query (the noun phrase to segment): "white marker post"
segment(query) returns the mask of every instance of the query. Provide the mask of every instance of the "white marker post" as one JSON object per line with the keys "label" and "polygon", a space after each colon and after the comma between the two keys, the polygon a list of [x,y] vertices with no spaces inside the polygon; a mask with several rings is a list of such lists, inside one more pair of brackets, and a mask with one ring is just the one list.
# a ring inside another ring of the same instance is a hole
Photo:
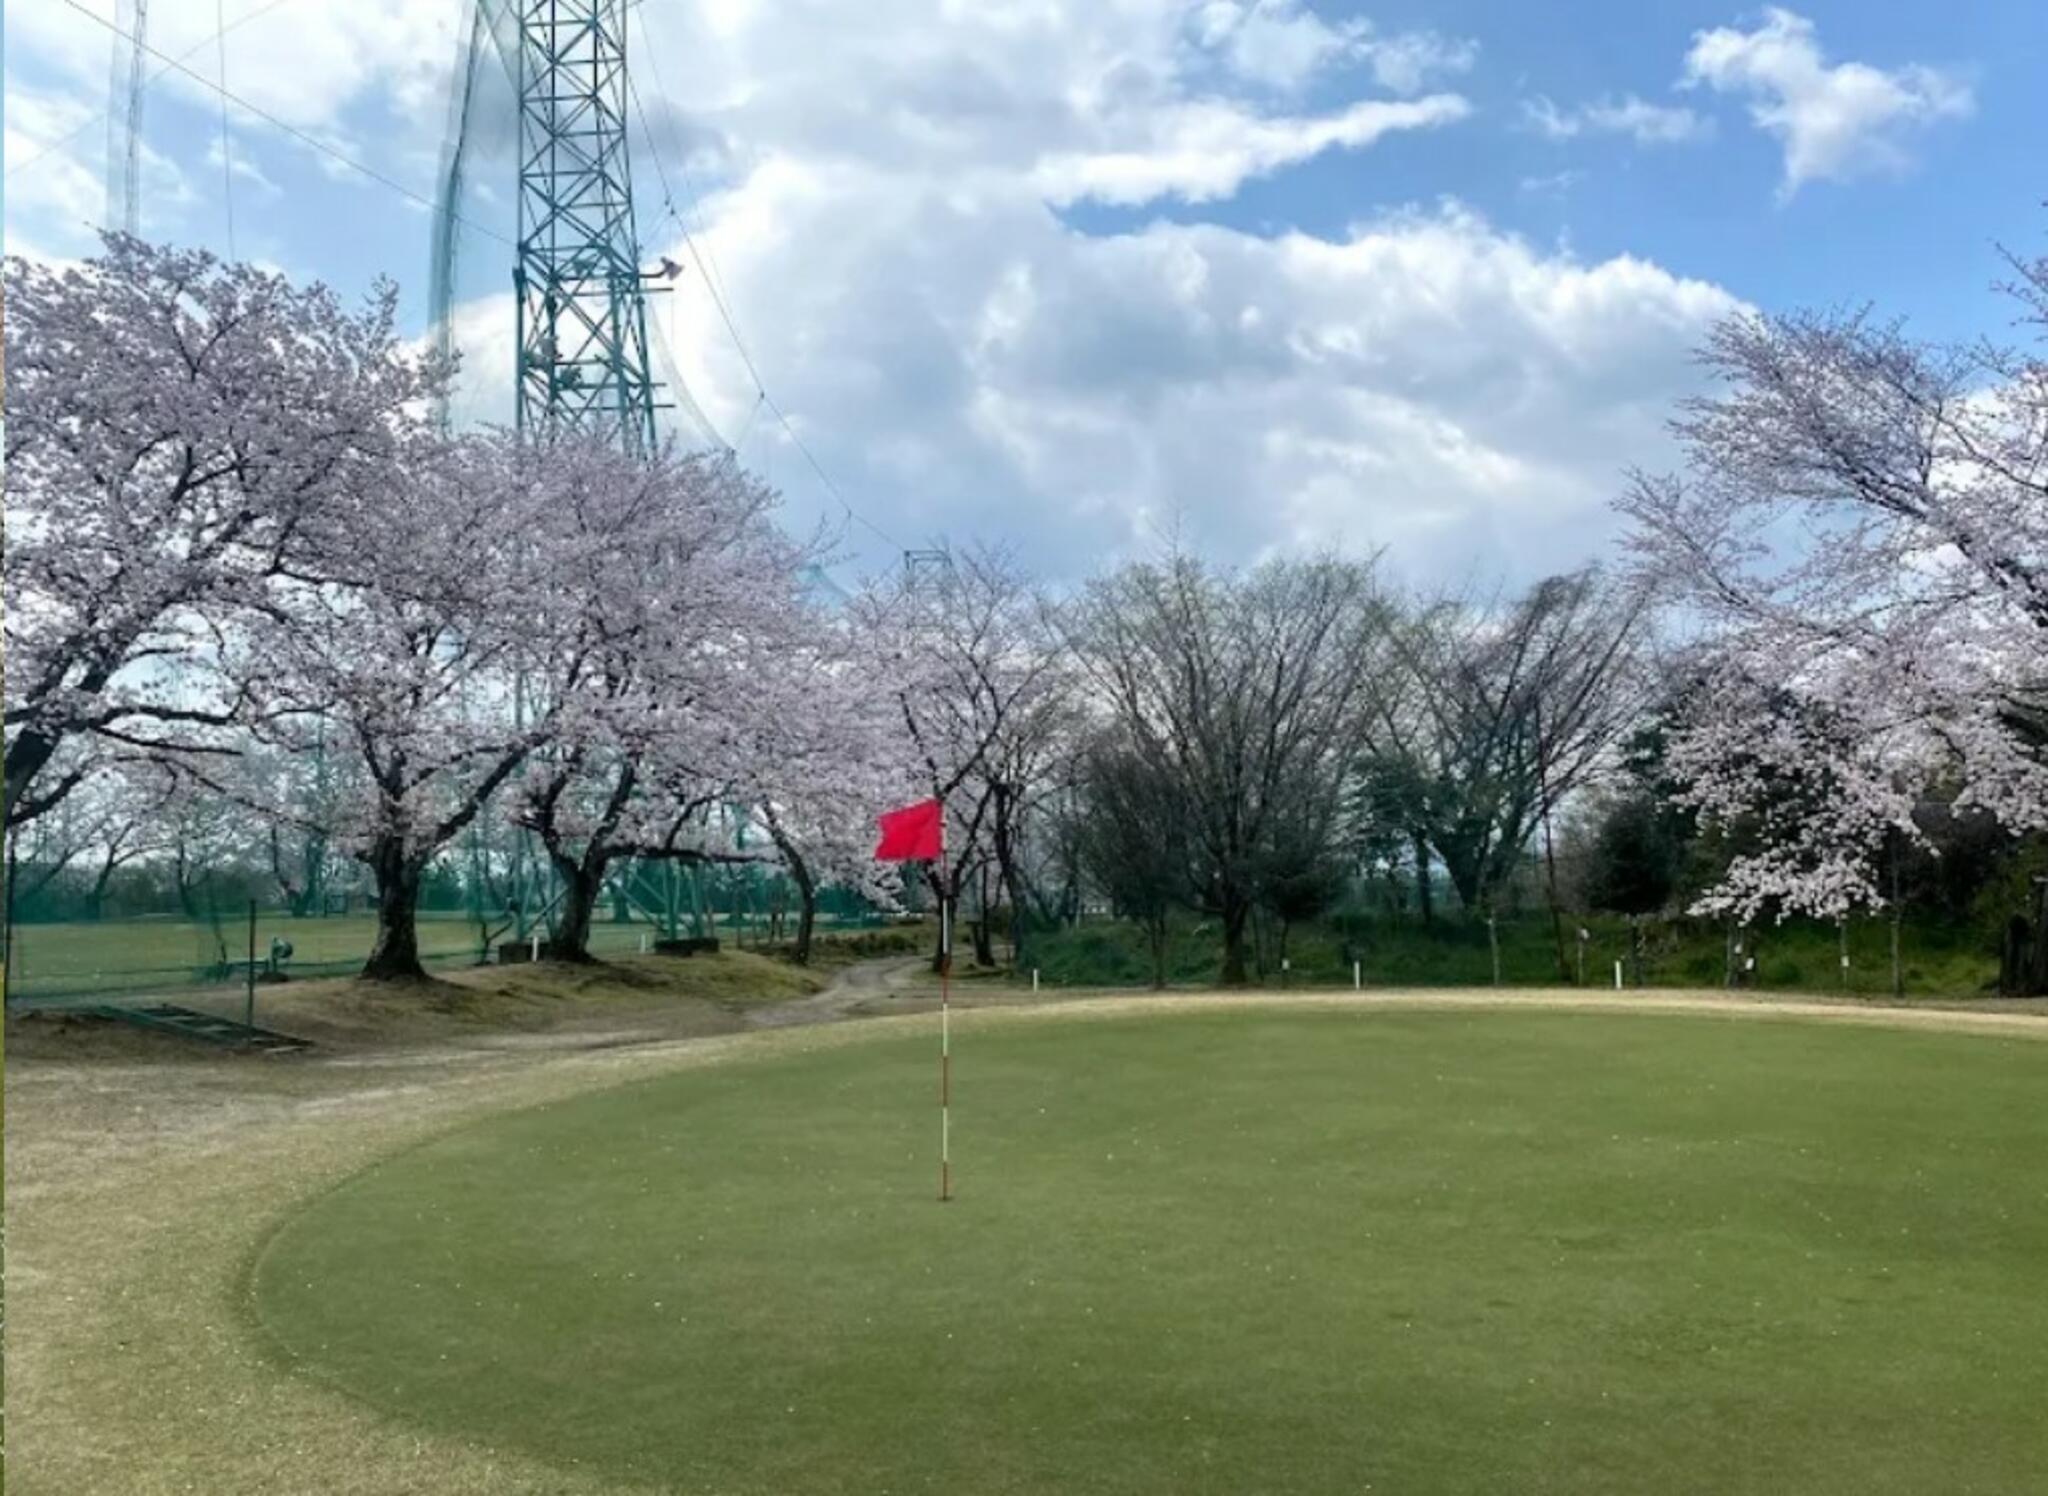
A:
{"label": "white marker post", "polygon": [[1614,984],[1616,990],[1623,990],[1623,964],[1621,960],[1617,959],[1614,964]]}
{"label": "white marker post", "polygon": [[1358,961],[1354,961],[1354,990],[1362,990],[1362,962]]}
{"label": "white marker post", "polygon": [[1040,973],[1039,969],[1034,967],[1031,974],[1032,990],[1036,994],[1040,989]]}
{"label": "white marker post", "polygon": [[541,935],[537,929],[532,935],[530,941],[530,960],[537,964],[541,958]]}

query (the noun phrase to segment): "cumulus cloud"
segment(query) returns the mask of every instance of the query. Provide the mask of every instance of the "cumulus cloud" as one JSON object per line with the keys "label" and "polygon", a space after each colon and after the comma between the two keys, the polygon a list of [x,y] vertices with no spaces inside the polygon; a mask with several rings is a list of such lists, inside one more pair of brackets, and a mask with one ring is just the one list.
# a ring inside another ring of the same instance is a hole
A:
{"label": "cumulus cloud", "polygon": [[[310,133],[345,144],[350,109],[372,93],[384,97],[398,115],[432,120],[434,129],[393,142],[400,152],[432,160],[448,76],[453,68],[461,7],[446,0],[305,0],[230,18],[226,42],[228,86],[243,99]],[[219,79],[215,34],[219,14],[214,0],[150,0],[146,41],[157,56],[144,55],[151,88],[213,110],[218,98],[207,85]],[[60,4],[26,4],[7,8],[8,45],[69,76],[95,104],[104,102],[115,35]],[[88,10],[111,23],[127,25],[114,0],[82,0]]]}
{"label": "cumulus cloud", "polygon": [[1121,205],[1138,205],[1169,194],[1195,203],[1231,197],[1244,181],[1301,162],[1332,148],[1362,148],[1390,131],[1424,128],[1464,119],[1470,108],[1459,95],[1433,95],[1416,101],[1363,100],[1333,114],[1304,118],[1263,118],[1234,105],[1207,100],[1147,111],[1137,132],[1146,137],[1141,143],[1090,152],[1064,152],[1042,159],[1032,176],[1048,200],[1064,205],[1086,197]]}
{"label": "cumulus cloud", "polygon": [[1969,115],[1975,102],[1969,85],[1951,72],[1918,63],[1886,70],[1856,61],[1827,65],[1811,20],[1774,6],[1753,31],[1724,27],[1697,32],[1685,61],[1686,83],[1749,97],[1752,122],[1781,140],[1785,157],[1781,194],[1788,197],[1809,180],[1848,178],[1875,171],[1898,171],[1911,163],[1906,141],[1916,132],[1942,120]]}
{"label": "cumulus cloud", "polygon": [[[861,514],[906,545],[935,535],[1012,537],[1046,576],[1071,579],[1174,529],[1225,560],[1313,546],[1391,547],[1394,565],[1413,575],[1538,571],[1575,564],[1604,544],[1619,471],[1669,461],[1663,423],[1673,398],[1697,387],[1689,350],[1736,301],[1724,290],[1627,256],[1591,262],[1523,240],[1455,203],[1375,215],[1329,234],[1250,230],[1228,206],[1242,182],[1326,151],[1387,149],[1391,132],[1453,128],[1469,106],[1456,94],[1386,95],[1453,64],[1388,62],[1393,35],[1328,21],[1336,49],[1304,30],[1291,64],[1271,39],[1236,51],[1192,0],[1042,0],[1028,7],[876,0],[866,5],[725,3],[632,10],[640,90],[696,252],[658,199],[641,198],[647,259],[666,254],[688,268],[651,310],[689,391],[746,462],[787,492],[792,524],[840,512],[780,423],[761,411],[756,380],[728,337],[710,285],[736,317],[754,364],[810,450]],[[475,294],[456,317],[467,360],[464,412],[482,419],[508,413],[512,321],[500,244],[479,238],[465,249]],[[1209,203],[1119,232],[1084,232],[1063,204]],[[421,113],[409,140],[365,139],[362,154],[378,163],[435,144],[441,113]],[[388,86],[368,76],[326,112],[326,126],[367,130],[363,100]],[[512,170],[504,139],[483,139],[470,169],[477,194]],[[374,32],[416,0],[354,0]],[[1238,6],[1236,16],[1308,26],[1305,8]],[[1312,75],[1323,105],[1274,96]],[[632,143],[645,182],[655,171],[637,127]],[[281,56],[272,88],[289,88],[293,59]]]}
{"label": "cumulus cloud", "polygon": [[1687,107],[1652,104],[1630,93],[1618,99],[1604,98],[1573,109],[1563,109],[1543,95],[1523,102],[1523,117],[1529,128],[1551,140],[1565,140],[1592,133],[1625,134],[1644,146],[1700,141],[1711,135],[1711,123]]}
{"label": "cumulus cloud", "polygon": [[[1080,235],[1021,193],[966,199],[935,186],[775,166],[734,188],[712,213],[711,239],[759,359],[788,405],[810,416],[804,434],[869,516],[906,541],[937,533],[1014,535],[1047,573],[1070,577],[1119,554],[1153,547],[1169,524],[1203,548],[1241,561],[1296,548],[1389,546],[1408,575],[1562,568],[1599,548],[1610,530],[1606,504],[1624,464],[1663,461],[1669,401],[1695,386],[1689,354],[1713,320],[1738,305],[1726,292],[1627,257],[1589,264],[1538,249],[1455,207],[1367,223],[1337,238],[1254,235],[1217,224],[1154,224],[1132,234]],[[743,425],[753,391],[708,315],[685,300],[677,343],[703,360],[685,372],[725,431]],[[744,454],[803,492],[798,456],[760,425]]]}

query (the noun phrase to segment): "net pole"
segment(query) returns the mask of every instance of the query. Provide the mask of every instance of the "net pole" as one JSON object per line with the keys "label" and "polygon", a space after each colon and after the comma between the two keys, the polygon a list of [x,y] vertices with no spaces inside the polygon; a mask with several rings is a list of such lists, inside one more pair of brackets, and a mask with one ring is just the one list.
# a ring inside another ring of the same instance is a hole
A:
{"label": "net pole", "polygon": [[245,999],[245,1026],[253,1028],[256,977],[257,901],[252,897],[248,902],[246,978]]}

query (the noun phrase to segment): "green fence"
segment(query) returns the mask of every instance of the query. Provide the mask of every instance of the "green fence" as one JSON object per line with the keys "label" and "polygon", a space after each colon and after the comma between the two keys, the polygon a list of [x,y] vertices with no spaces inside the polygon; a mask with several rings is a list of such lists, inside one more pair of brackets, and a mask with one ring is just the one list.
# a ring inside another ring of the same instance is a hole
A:
{"label": "green fence", "polygon": [[[259,971],[276,970],[293,980],[348,976],[360,968],[374,944],[377,922],[361,889],[324,898],[320,912],[296,912],[280,903],[255,903],[244,901],[202,900],[197,910],[136,911],[132,900],[97,918],[13,917],[6,935],[6,1000],[9,1008],[92,1004],[127,997],[162,996],[245,981],[252,952]],[[739,948],[792,937],[796,915],[795,891],[771,869],[753,866],[695,869],[657,863],[619,869],[596,908],[588,948],[600,958],[631,955],[670,935],[710,935]],[[501,946],[548,938],[559,911],[559,888],[538,876],[513,900],[497,886],[481,893],[456,877],[442,877],[427,888],[439,907],[422,908],[417,922],[422,961],[431,969],[452,969],[494,960]],[[865,902],[844,890],[827,889],[819,897],[821,930],[871,926],[879,918]]]}

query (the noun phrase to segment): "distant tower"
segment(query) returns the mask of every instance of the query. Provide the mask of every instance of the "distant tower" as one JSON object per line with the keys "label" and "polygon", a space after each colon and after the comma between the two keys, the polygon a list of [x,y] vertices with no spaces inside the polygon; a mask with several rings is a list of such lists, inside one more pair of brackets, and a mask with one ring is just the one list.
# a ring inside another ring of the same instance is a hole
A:
{"label": "distant tower", "polygon": [[648,451],[655,445],[655,383],[650,372],[643,278],[640,270],[627,141],[626,0],[517,0],[519,31],[516,85],[519,101],[518,220],[515,272],[518,307],[516,423],[523,432],[558,423],[613,433],[628,451]]}
{"label": "distant tower", "polygon": [[913,593],[927,595],[944,592],[954,581],[954,564],[949,551],[943,548],[905,550],[903,554],[903,570],[907,589]]}
{"label": "distant tower", "polygon": [[133,236],[139,233],[140,150],[148,54],[148,0],[116,0],[112,63],[109,92],[105,225]]}

